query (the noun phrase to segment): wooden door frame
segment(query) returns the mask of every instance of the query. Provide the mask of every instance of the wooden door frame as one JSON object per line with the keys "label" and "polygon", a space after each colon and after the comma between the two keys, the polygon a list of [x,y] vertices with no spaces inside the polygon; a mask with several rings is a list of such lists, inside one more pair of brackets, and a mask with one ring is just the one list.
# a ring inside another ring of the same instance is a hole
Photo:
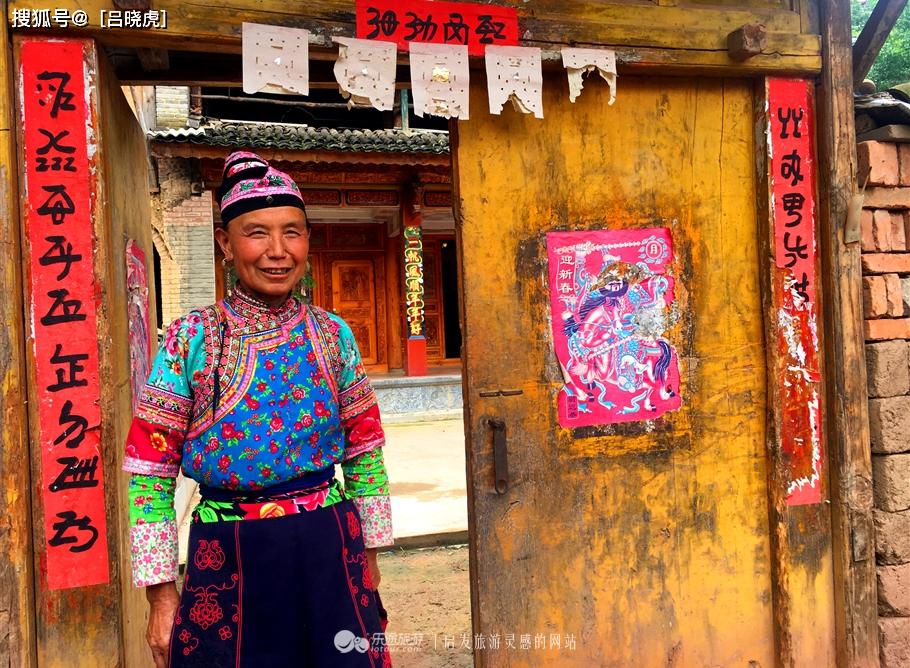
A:
{"label": "wooden door frame", "polygon": [[856,189],[856,136],[854,126],[850,0],[829,0],[819,3],[819,22],[822,39],[822,71],[818,80],[816,102],[821,276],[824,334],[826,442],[829,464],[834,566],[835,614],[838,666],[879,666],[879,644],[874,543],[871,452],[869,429],[861,286],[860,243],[845,241],[844,232],[849,202]]}
{"label": "wooden door frame", "polygon": [[[526,43],[533,44],[551,34],[568,41],[584,34],[586,44],[619,47],[620,64],[671,74],[681,72],[741,76],[759,73],[799,72],[814,76],[822,65],[817,94],[820,254],[824,310],[827,436],[833,528],[838,665],[873,666],[878,664],[878,643],[869,440],[858,244],[846,244],[842,230],[855,178],[855,136],[853,127],[850,16],[848,0],[820,0],[797,5],[804,32],[821,31],[821,58],[801,41],[793,38],[790,52],[770,48],[769,53],[737,64],[721,53],[698,48],[676,49],[660,43],[644,46],[632,44],[619,27],[573,15],[567,24],[565,12],[543,7],[534,16],[534,29]],[[0,407],[6,427],[0,439],[0,477],[13,493],[0,497],[0,510],[13,519],[14,532],[0,535],[0,571],[11,585],[14,601],[11,612],[9,657],[23,665],[34,665],[36,658],[30,535],[28,530],[30,482],[21,465],[29,453],[23,365],[25,354],[22,266],[18,253],[22,235],[15,178],[19,169],[15,141],[16,118],[11,89],[14,68],[9,49],[9,28],[6,22],[1,40],[4,66],[0,71],[0,151],[3,191],[0,195],[0,241],[10,254],[2,269],[6,290],[0,291],[0,337],[10,337],[1,348],[13,351],[11,356],[0,356]],[[162,47],[167,45],[235,52],[239,49],[239,21],[262,19],[259,3],[223,19],[214,10],[208,22],[193,25],[176,14],[169,30],[104,31],[96,27],[48,31],[60,37],[90,36],[127,45]],[[310,28],[316,36],[330,34],[344,16],[343,34],[353,34],[351,3],[338,0],[300,16],[298,9],[266,2],[275,22]],[[108,3],[94,0],[78,3],[63,0],[54,6],[86,10],[93,20]],[[739,22],[777,20],[784,12],[740,10]],[[9,17],[12,7],[41,9],[47,4],[36,1],[3,2],[4,16]],[[456,235],[461,240],[457,178],[453,180],[456,211]],[[453,174],[457,174],[457,128],[452,124]],[[725,10],[704,10],[703,15],[725,19]],[[655,33],[665,40],[671,26],[660,25]],[[654,17],[661,7],[640,8]],[[459,303],[463,314],[463,284],[460,280]],[[458,266],[460,275],[464,272],[459,242]],[[472,607],[478,604],[472,588]],[[314,49],[314,57],[327,57]],[[477,578],[472,562],[472,580]]]}
{"label": "wooden door frame", "polygon": [[[0,415],[4,427],[0,432],[0,484],[5,492],[0,495],[0,515],[7,519],[8,530],[0,533],[0,588],[7,592],[1,605],[8,618],[0,628],[0,636],[8,639],[0,645],[0,665],[37,666],[37,634],[35,608],[32,530],[29,420],[27,405],[26,347],[23,255],[20,250],[23,234],[20,217],[19,174],[14,86],[17,77],[8,24],[5,20],[0,32],[0,246],[4,249],[5,259],[0,265],[0,280],[5,289],[0,290],[0,351],[8,351],[0,356]],[[4,18],[8,15],[8,2],[0,2]]]}
{"label": "wooden door frame", "polygon": [[[436,274],[438,278],[436,282],[438,310],[440,353],[440,357],[432,359],[431,367],[461,367],[461,361],[460,357],[451,358],[446,356],[446,343],[445,320],[447,311],[443,299],[442,252],[441,254],[442,243],[447,241],[456,242],[456,236],[454,231],[435,232],[424,230],[424,252],[426,257],[428,242],[435,246],[433,254],[437,263]],[[428,356],[428,365],[430,361]]]}

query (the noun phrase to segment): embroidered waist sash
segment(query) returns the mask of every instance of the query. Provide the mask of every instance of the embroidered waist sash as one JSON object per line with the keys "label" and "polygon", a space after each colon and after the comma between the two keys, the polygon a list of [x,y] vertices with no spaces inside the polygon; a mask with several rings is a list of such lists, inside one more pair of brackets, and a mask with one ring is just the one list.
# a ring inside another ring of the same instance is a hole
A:
{"label": "embroidered waist sash", "polygon": [[330,467],[256,491],[244,490],[237,491],[200,485],[201,500],[193,514],[193,522],[209,523],[216,522],[273,518],[296,514],[330,506],[346,498],[341,485],[334,475],[334,468]]}

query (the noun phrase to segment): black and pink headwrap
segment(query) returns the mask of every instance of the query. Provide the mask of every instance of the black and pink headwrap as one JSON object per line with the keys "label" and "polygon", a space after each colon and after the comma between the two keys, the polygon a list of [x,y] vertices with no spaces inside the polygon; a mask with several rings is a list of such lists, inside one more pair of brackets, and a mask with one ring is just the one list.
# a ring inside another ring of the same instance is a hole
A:
{"label": "black and pink headwrap", "polygon": [[237,151],[228,156],[225,161],[222,183],[216,194],[220,206],[222,223],[225,228],[231,220],[243,214],[260,209],[285,206],[294,206],[306,212],[302,196],[295,182],[289,175],[274,168],[265,160],[254,153],[245,151]]}

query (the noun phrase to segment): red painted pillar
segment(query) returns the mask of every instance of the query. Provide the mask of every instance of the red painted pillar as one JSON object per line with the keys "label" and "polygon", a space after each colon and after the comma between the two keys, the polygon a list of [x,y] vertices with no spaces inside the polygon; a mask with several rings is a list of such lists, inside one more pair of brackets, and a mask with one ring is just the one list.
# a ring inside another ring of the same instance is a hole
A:
{"label": "red painted pillar", "polygon": [[411,376],[427,375],[424,305],[423,255],[421,202],[422,186],[408,186],[404,194],[402,211],[404,244],[405,309],[407,326],[407,340],[404,366],[406,375]]}

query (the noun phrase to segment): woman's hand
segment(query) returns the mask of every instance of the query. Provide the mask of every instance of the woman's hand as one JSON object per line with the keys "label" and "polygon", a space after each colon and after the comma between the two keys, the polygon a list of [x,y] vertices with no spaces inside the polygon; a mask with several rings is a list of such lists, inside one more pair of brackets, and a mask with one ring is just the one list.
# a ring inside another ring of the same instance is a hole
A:
{"label": "woman's hand", "polygon": [[168,662],[170,640],[177,609],[179,605],[179,596],[175,582],[168,582],[146,587],[146,594],[150,607],[150,613],[146,637],[152,653],[156,668],[167,668]]}
{"label": "woman's hand", "polygon": [[374,590],[378,590],[381,578],[381,575],[378,563],[377,548],[366,548],[365,550],[372,583]]}

